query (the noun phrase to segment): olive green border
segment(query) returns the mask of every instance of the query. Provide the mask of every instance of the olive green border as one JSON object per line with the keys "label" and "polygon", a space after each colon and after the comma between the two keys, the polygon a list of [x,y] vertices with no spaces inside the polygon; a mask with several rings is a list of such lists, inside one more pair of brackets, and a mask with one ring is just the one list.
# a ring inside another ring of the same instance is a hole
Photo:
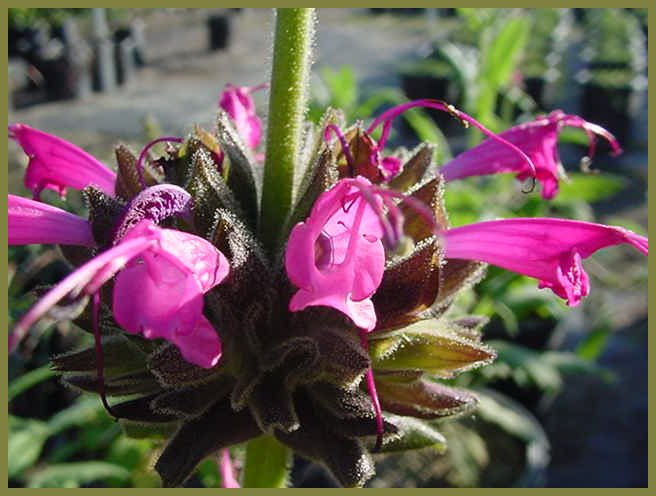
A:
{"label": "olive green border", "polygon": [[[656,441],[654,441],[654,413],[656,402],[655,379],[650,382],[649,390],[650,396],[649,434],[648,449],[649,453],[656,453]],[[439,491],[441,495],[481,493],[503,495],[507,495],[508,489],[417,489],[416,491]],[[504,1],[501,6],[506,7],[572,7],[568,2],[549,2],[532,0],[528,2]],[[240,4],[239,7],[306,7],[308,2],[280,1],[274,3],[259,1],[249,1]],[[7,67],[7,9],[0,9],[1,24],[5,33],[1,39],[0,56]],[[6,403],[7,393],[7,364],[5,343],[3,344],[2,361],[4,365],[2,369],[3,379],[0,380],[0,390],[2,401]],[[618,7],[618,2],[604,1],[577,1],[575,6],[584,8],[601,7]],[[359,7],[394,7],[399,5],[398,1],[377,0],[368,2],[360,2]],[[0,477],[7,485],[7,452],[0,449]],[[429,7],[452,6],[454,3],[429,1],[414,1],[410,5],[414,7]],[[70,489],[7,489],[12,493],[31,491],[46,491],[51,494],[70,494]],[[617,493],[615,489],[577,489],[575,493],[595,495]],[[648,484],[650,488],[656,487],[656,463],[653,458],[649,464]],[[47,7],[58,6],[51,2],[22,1],[20,7]],[[319,2],[319,7],[354,7],[351,2]],[[654,109],[649,115],[649,141],[656,141],[656,132],[654,128]],[[0,446],[7,445],[7,418],[3,415]],[[224,4],[200,1],[184,7],[224,7]],[[471,0],[460,5],[469,7],[491,7],[488,2]],[[0,216],[2,238],[0,246],[6,247],[6,217]],[[632,1],[623,3],[621,7],[648,7],[648,1]],[[135,8],[135,2],[119,1],[111,2],[111,7]],[[246,489],[245,492],[259,495],[278,490],[272,489]],[[407,491],[407,489],[369,489],[368,492],[385,493]],[[651,360],[649,364],[649,377],[656,378],[656,360]],[[88,3],[68,1],[66,7],[91,7]],[[159,2],[158,7],[180,7],[180,2]],[[104,494],[123,494],[124,489],[102,489]],[[649,352],[653,357],[656,338],[649,336]],[[6,312],[1,312],[1,326],[6,330],[8,325]],[[139,494],[155,494],[160,491],[156,489],[139,489]],[[2,266],[2,280],[6,290],[7,278],[7,267]],[[656,109],[653,93],[649,92],[648,100],[650,108]],[[332,489],[302,489],[314,493],[336,491]],[[7,308],[7,291],[0,291],[3,301],[3,308]],[[0,78],[0,87],[6,95],[7,89],[4,78]],[[646,493],[648,489],[639,488],[629,490],[633,493]],[[1,176],[2,186],[7,191],[7,176]],[[649,49],[649,66],[653,65],[654,54]],[[648,287],[651,294],[655,294],[653,290],[654,281],[650,280]],[[649,174],[648,186],[652,189],[653,175]],[[3,97],[0,102],[6,111],[7,100]],[[654,19],[650,16],[649,25],[653,32]],[[3,139],[3,152],[6,157],[7,145]],[[649,204],[649,217],[653,218],[652,205]],[[513,493],[530,491],[526,489],[514,489]],[[97,491],[97,489],[77,489],[84,492]],[[555,491],[551,489],[535,489],[534,491]],[[558,489],[559,493],[570,491],[567,489]],[[655,332],[650,324],[649,329],[651,335]],[[653,269],[653,263],[649,262],[649,270]],[[216,491],[219,489],[206,489],[206,491]],[[5,199],[1,204],[6,207]],[[139,7],[149,7],[143,4]],[[184,490],[174,489],[179,492]],[[11,2],[16,6],[17,2]]]}

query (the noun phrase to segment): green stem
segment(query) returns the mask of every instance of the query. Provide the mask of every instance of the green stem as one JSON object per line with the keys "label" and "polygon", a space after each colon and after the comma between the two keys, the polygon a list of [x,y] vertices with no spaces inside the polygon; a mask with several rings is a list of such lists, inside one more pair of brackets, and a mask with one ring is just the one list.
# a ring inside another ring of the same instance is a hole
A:
{"label": "green stem", "polygon": [[291,207],[294,170],[300,147],[302,126],[306,108],[311,60],[311,52],[314,30],[314,9],[306,8],[276,9],[276,21],[268,114],[267,136],[262,199],[262,207],[260,231],[264,245],[271,253],[275,251],[279,233]]}
{"label": "green stem", "polygon": [[252,440],[247,443],[246,454],[242,475],[242,487],[251,488],[282,488],[286,487],[288,480],[288,476],[291,464],[291,451],[271,436],[265,435]]}

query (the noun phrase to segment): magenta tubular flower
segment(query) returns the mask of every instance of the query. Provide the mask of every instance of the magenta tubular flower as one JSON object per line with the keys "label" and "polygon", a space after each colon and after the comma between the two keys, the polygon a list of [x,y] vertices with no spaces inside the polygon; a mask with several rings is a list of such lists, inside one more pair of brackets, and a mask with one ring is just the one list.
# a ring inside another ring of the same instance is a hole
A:
{"label": "magenta tubular flower", "polygon": [[220,108],[227,112],[247,146],[252,149],[256,149],[261,141],[262,133],[262,124],[260,118],[256,115],[254,102],[251,93],[258,90],[266,87],[268,85],[260,85],[253,87],[240,87],[228,84],[220,96],[219,101]]}
{"label": "magenta tubular flower", "polygon": [[51,189],[64,196],[67,188],[82,189],[90,185],[94,185],[109,195],[114,195],[116,174],[92,156],[72,143],[24,124],[19,123],[8,125],[9,136],[19,144],[30,159],[24,179],[25,186],[32,191],[34,198],[38,199],[43,189]]}
{"label": "magenta tubular flower", "polygon": [[515,218],[476,223],[447,230],[441,233],[446,245],[446,258],[484,261],[502,268],[538,279],[540,288],[549,288],[556,294],[566,300],[569,306],[576,306],[589,292],[589,281],[581,261],[602,248],[625,243],[629,244],[648,256],[648,239],[623,228],[578,221],[552,218]]}
{"label": "magenta tubular flower", "polygon": [[221,357],[221,344],[217,333],[202,313],[204,294],[223,280],[229,272],[229,266],[225,257],[207,241],[194,235],[171,229],[162,229],[146,219],[133,228],[117,245],[102,253],[77,269],[52,289],[23,317],[9,337],[9,351],[14,348],[33,324],[41,318],[59,301],[68,295],[93,295],[116,274],[113,296],[113,310],[116,321],[128,332],[143,335],[146,339],[162,338],[176,345],[186,360],[201,367],[212,368]]}
{"label": "magenta tubular flower", "polygon": [[113,295],[113,310],[116,321],[128,332],[143,335],[146,339],[164,338],[177,346],[186,360],[202,367],[209,368],[215,366],[221,355],[221,345],[216,332],[202,313],[204,294],[222,281],[229,272],[228,261],[215,247],[201,237],[175,230],[159,228],[149,221],[142,221],[123,238],[122,242],[156,235],[158,242],[156,248],[145,251],[136,258],[127,263],[126,267],[116,277]]}
{"label": "magenta tubular flower", "polygon": [[341,179],[333,188],[319,196],[307,220],[296,225],[291,232],[285,254],[285,265],[289,278],[299,289],[289,303],[290,311],[298,311],[310,306],[329,306],[347,315],[360,329],[372,330],[377,322],[373,304],[370,298],[380,284],[384,270],[385,254],[381,238],[383,234],[380,218],[369,200],[361,193],[372,185],[369,181],[361,177]]}
{"label": "magenta tubular flower", "polygon": [[93,246],[94,242],[89,222],[70,213],[43,203],[10,194],[8,198],[8,245],[39,244],[43,243],[68,245]]}
{"label": "magenta tubular flower", "polygon": [[[590,143],[588,155],[590,160],[594,155],[596,136],[601,136],[609,142],[615,155],[621,153],[621,149],[615,137],[603,128],[574,115],[569,115],[557,110],[548,115],[514,127],[499,134],[504,140],[517,146],[530,157],[536,169],[536,178],[542,185],[542,198],[552,199],[558,192],[558,182],[563,174],[557,149],[558,135],[563,126],[570,126],[584,129],[588,135]],[[519,180],[524,180],[533,175],[527,163],[509,149],[496,141],[489,139],[479,145],[464,152],[442,167],[440,171],[447,182],[472,176],[514,172]]]}

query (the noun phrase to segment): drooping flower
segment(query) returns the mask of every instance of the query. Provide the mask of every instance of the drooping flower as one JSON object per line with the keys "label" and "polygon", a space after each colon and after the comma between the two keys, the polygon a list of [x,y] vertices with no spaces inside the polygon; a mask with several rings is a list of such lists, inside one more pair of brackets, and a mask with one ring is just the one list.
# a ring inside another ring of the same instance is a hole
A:
{"label": "drooping flower", "polygon": [[648,255],[648,239],[623,228],[571,220],[551,218],[514,218],[501,220],[481,222],[445,230],[442,234],[446,247],[446,258],[484,261],[502,268],[538,279],[540,288],[549,288],[556,294],[567,301],[568,305],[575,306],[589,293],[589,281],[581,261],[602,248],[625,243],[631,245],[644,254]]}
{"label": "drooping flower", "polygon": [[376,316],[371,297],[380,283],[384,269],[385,259],[384,247],[381,241],[383,234],[379,216],[370,202],[361,192],[372,184],[363,177],[341,179],[333,188],[319,196],[308,218],[294,227],[290,235],[285,254],[285,265],[289,278],[299,289],[290,301],[289,307],[291,311],[298,311],[310,306],[329,306],[347,315],[360,329],[372,330],[376,325]]}
{"label": "drooping flower", "polygon": [[[382,153],[389,137],[393,120],[400,115],[413,108],[428,108],[446,112],[461,120],[466,125],[472,125],[481,131],[507,153],[513,155],[514,161],[521,162],[527,172],[527,176],[535,174],[535,168],[530,159],[525,153],[512,143],[502,137],[491,132],[480,123],[467,114],[444,102],[430,99],[421,99],[400,104],[385,111],[373,121],[365,131],[358,132],[352,137],[350,142],[336,125],[328,125],[324,131],[324,138],[327,142],[331,133],[335,134],[340,141],[342,152],[345,156],[350,176],[362,175],[373,182],[388,182],[400,173],[402,169],[402,164],[399,158],[392,156],[384,157]],[[378,143],[370,136],[379,126],[383,127]]]}
{"label": "drooping flower", "polygon": [[8,126],[9,136],[19,144],[30,159],[24,179],[25,186],[32,191],[34,198],[38,199],[43,189],[52,189],[63,197],[68,187],[80,190],[93,184],[109,195],[113,195],[116,181],[116,174],[95,158],[77,146],[67,141],[24,124],[18,123]]}
{"label": "drooping flower", "polygon": [[40,202],[9,194],[8,199],[8,245],[19,245],[43,243],[68,245],[91,246],[95,244],[89,222],[75,215],[55,207]]}
{"label": "drooping flower", "polygon": [[[559,179],[565,176],[558,154],[557,144],[560,131],[565,125],[584,129],[588,135],[590,146],[587,159],[592,159],[595,149],[596,135],[601,136],[609,142],[615,155],[621,153],[621,149],[615,137],[604,128],[586,121],[580,117],[566,114],[558,109],[550,114],[511,128],[499,134],[504,140],[517,146],[531,158],[536,170],[536,178],[542,185],[542,198],[551,199],[558,193]],[[502,173],[516,173],[519,180],[524,180],[531,176],[532,172],[525,161],[507,147],[492,139],[488,139],[477,146],[462,153],[443,166],[440,171],[447,182],[472,176]]]}
{"label": "drooping flower", "polygon": [[245,86],[235,86],[229,83],[221,94],[219,100],[219,107],[226,111],[235,124],[237,130],[243,139],[246,145],[253,150],[257,148],[261,140],[262,134],[262,124],[260,119],[255,112],[255,105],[251,93],[266,87],[266,85],[260,85],[251,87]]}

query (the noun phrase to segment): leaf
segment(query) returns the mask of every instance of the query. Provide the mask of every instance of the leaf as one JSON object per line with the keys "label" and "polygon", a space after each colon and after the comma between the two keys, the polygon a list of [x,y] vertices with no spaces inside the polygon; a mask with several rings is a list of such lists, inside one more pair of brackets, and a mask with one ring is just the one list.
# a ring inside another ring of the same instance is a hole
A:
{"label": "leaf", "polygon": [[528,444],[534,443],[545,446],[549,445],[547,437],[544,431],[539,423],[532,414],[518,403],[505,396],[490,390],[477,390],[477,394],[479,399],[479,406],[476,414],[483,420],[495,424],[506,432],[515,436],[522,440]]}
{"label": "leaf", "polygon": [[440,271],[439,267],[441,255],[435,237],[421,241],[416,246],[413,253],[386,268],[381,284],[372,299],[374,303],[378,319],[377,330],[386,329],[396,327],[418,319],[417,314],[432,305],[438,293],[440,285]]}
{"label": "leaf", "polygon": [[480,76],[483,84],[491,87],[495,92],[501,86],[506,84],[509,80],[528,39],[530,28],[530,20],[525,17],[516,17],[509,19],[504,16],[503,20],[491,29],[497,29],[488,35],[488,39],[483,42],[481,48],[481,61]]}
{"label": "leaf", "polygon": [[123,481],[127,481],[131,475],[127,469],[116,464],[98,461],[86,461],[84,462],[70,462],[63,464],[53,464],[32,473],[27,479],[28,487],[34,488],[55,487],[76,487],[96,481],[111,478],[117,478]]}
{"label": "leaf", "polygon": [[620,176],[606,173],[602,174],[593,174],[571,173],[568,180],[560,183],[559,193],[553,200],[555,205],[566,205],[572,202],[584,202],[593,203],[612,196],[625,187],[626,183],[626,179]]}
{"label": "leaf", "polygon": [[82,426],[95,420],[102,416],[105,416],[103,407],[100,401],[97,397],[89,396],[81,396],[75,403],[51,417],[47,423],[49,435],[54,435],[63,431],[69,428]]}
{"label": "leaf", "polygon": [[435,419],[468,413],[476,407],[477,399],[474,395],[466,391],[446,386],[438,383],[422,379],[407,383],[382,381],[377,377],[376,385],[383,410],[402,415],[425,419]]}
{"label": "leaf", "polygon": [[137,162],[137,158],[125,144],[120,144],[115,147],[115,156],[118,167],[118,171],[116,179],[116,195],[125,200],[130,200],[138,194],[142,189],[141,183],[139,177],[136,167]]}
{"label": "leaf", "polygon": [[249,440],[261,434],[260,430],[248,410],[234,412],[230,407],[229,402],[219,402],[201,416],[183,424],[170,440],[156,463],[155,468],[162,478],[164,487],[178,487],[189,477],[203,458],[220,449]]}
{"label": "leaf", "polygon": [[215,221],[215,212],[220,208],[227,208],[243,216],[235,198],[232,192],[217,169],[216,165],[206,151],[201,148],[194,153],[191,158],[191,177],[186,187],[194,200],[194,206],[193,210],[195,223],[198,230],[203,236],[210,237],[212,228]]}
{"label": "leaf", "polygon": [[422,143],[413,151],[411,156],[405,163],[401,172],[389,181],[389,188],[400,191],[406,191],[416,184],[420,183],[431,165],[436,146],[426,143]]}
{"label": "leaf", "polygon": [[8,391],[8,401],[12,401],[13,399],[34,386],[55,376],[55,372],[51,369],[49,364],[30,371],[16,378],[9,384]]}
{"label": "leaf", "polygon": [[496,358],[496,353],[490,348],[480,343],[463,337],[457,332],[450,329],[448,322],[431,319],[412,324],[403,329],[384,335],[379,338],[375,334],[371,336],[369,347],[374,370],[421,370],[449,377],[456,373],[475,368],[490,362]]}
{"label": "leaf", "polygon": [[[102,351],[104,362],[104,371],[107,376],[143,370],[146,356],[137,346],[124,336],[107,336],[102,339]],[[51,358],[54,372],[87,372],[95,375],[97,371],[96,359],[97,355],[94,347],[91,347],[66,353]]]}
{"label": "leaf", "polygon": [[240,203],[247,217],[250,226],[257,226],[258,201],[257,190],[253,174],[255,160],[250,152],[244,144],[239,134],[234,127],[229,116],[221,110],[217,120],[217,137],[220,144],[230,162],[230,168],[227,183]]}
{"label": "leaf", "polygon": [[282,488],[287,487],[289,473],[292,459],[290,450],[271,436],[261,436],[248,442],[246,449],[246,456],[242,478],[242,486],[246,488]]}
{"label": "leaf", "polygon": [[596,360],[604,351],[608,342],[610,335],[610,329],[606,328],[600,328],[594,330],[587,335],[577,347],[576,353],[581,359],[592,361]]}
{"label": "leaf", "polygon": [[410,417],[403,417],[386,413],[384,417],[389,421],[397,428],[397,435],[384,440],[381,448],[381,452],[391,452],[402,451],[432,447],[436,449],[440,453],[445,453],[447,446],[447,440],[439,431],[429,424],[420,420]]}
{"label": "leaf", "polygon": [[10,415],[8,419],[8,475],[9,479],[19,477],[22,471],[34,465],[38,459],[45,443],[49,435],[49,430],[47,424],[41,421],[21,418]]}

